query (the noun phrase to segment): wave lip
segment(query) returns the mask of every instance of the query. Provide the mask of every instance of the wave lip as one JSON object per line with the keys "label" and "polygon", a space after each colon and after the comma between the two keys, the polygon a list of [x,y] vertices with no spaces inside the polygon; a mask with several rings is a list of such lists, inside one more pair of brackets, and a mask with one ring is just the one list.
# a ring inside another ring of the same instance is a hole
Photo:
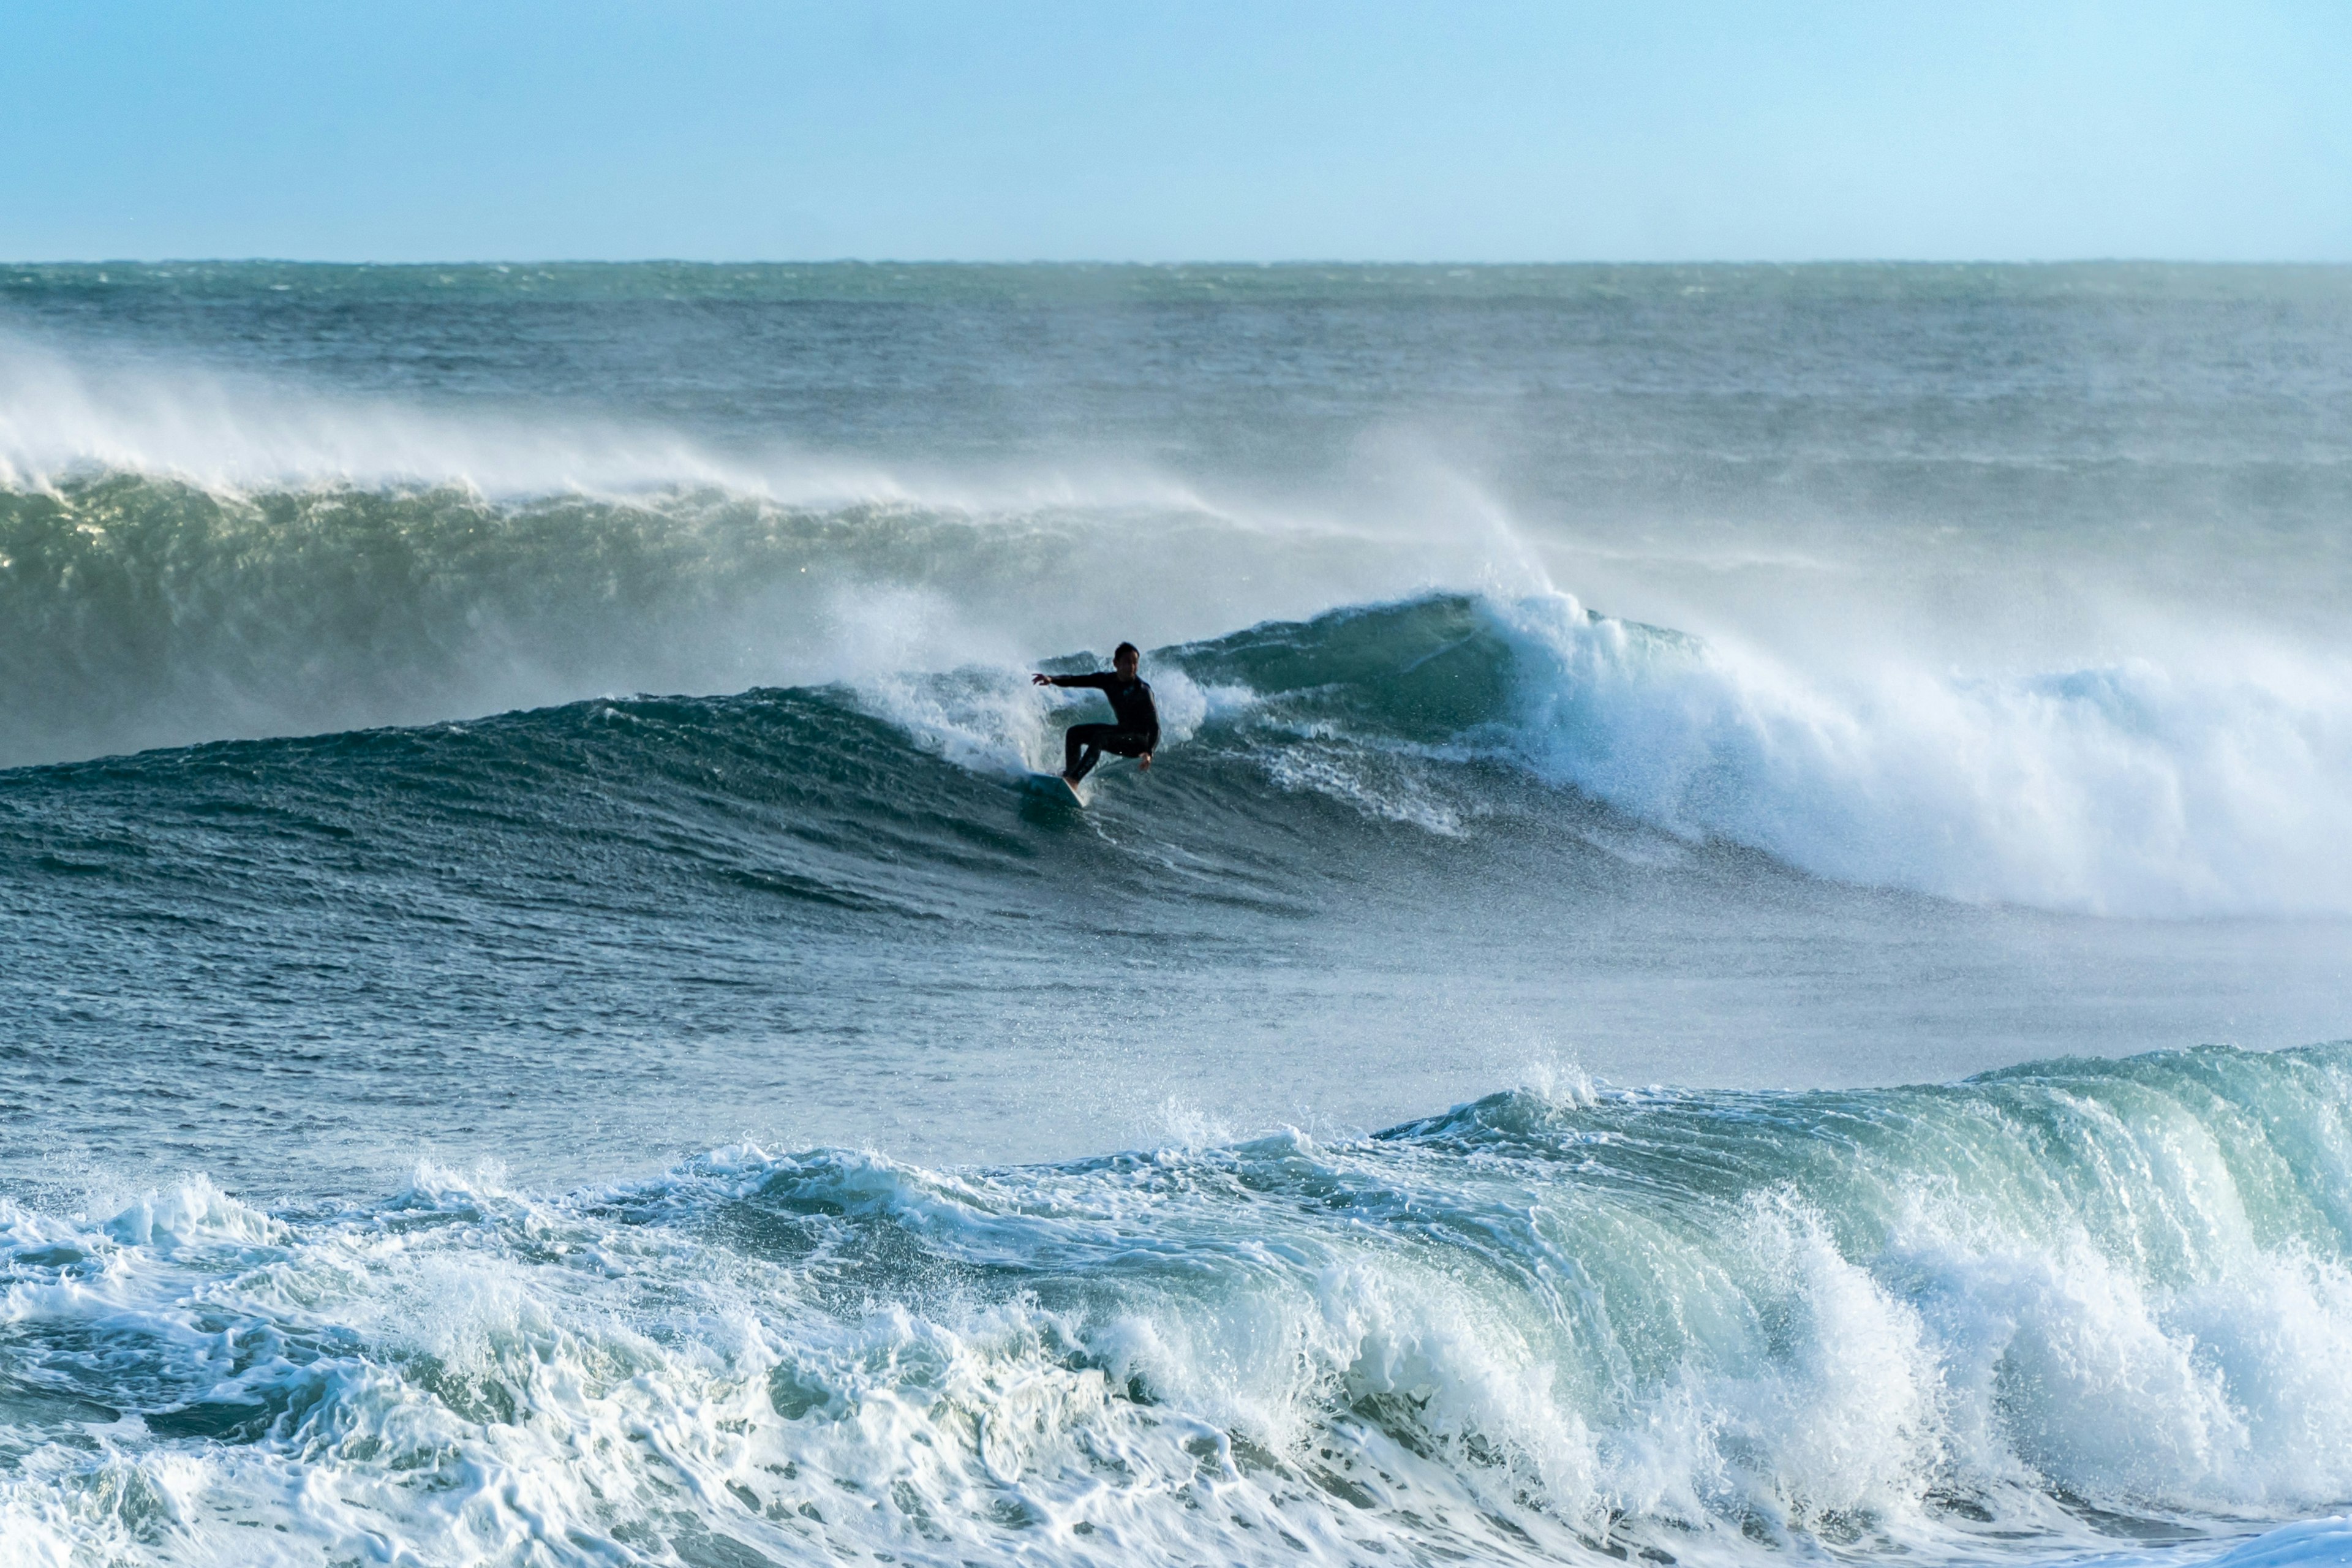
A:
{"label": "wave lip", "polygon": [[[51,1556],[234,1557],[258,1520],[288,1552],[458,1560],[545,1551],[730,1563],[881,1552],[907,1560],[1346,1562],[1404,1552],[1496,1561],[1772,1562],[1792,1550],[1947,1563],[2071,1558],[2126,1541],[2227,1541],[2327,1507],[2352,1481],[2338,1412],[2352,1388],[2352,1215],[2318,1172],[2340,1168],[2352,1047],[2261,1055],[2218,1049],[2020,1068],[1941,1088],[1788,1094],[1613,1090],[1501,1094],[1367,1140],[1324,1143],[1299,1134],[1043,1166],[935,1173],[864,1153],[719,1149],[658,1179],[547,1198],[431,1166],[385,1201],[263,1215],[197,1182],[92,1220],[0,1205],[0,1301],[16,1344],[0,1520]],[[2342,1522],[2278,1529],[2225,1561],[2324,1562]]]}

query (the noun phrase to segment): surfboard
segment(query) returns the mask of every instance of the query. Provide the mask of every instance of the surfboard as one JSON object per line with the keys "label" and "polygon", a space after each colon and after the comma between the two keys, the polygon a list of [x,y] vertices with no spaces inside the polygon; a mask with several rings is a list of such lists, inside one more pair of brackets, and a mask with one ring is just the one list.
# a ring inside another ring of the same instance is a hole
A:
{"label": "surfboard", "polygon": [[1082,807],[1087,804],[1085,796],[1059,773],[1037,773],[1027,775],[1024,787],[1033,795],[1060,804]]}

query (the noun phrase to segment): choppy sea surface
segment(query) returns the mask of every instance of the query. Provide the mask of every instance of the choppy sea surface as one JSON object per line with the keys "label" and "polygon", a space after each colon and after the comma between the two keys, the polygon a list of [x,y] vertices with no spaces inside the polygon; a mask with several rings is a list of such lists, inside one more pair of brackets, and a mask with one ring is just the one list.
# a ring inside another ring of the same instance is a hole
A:
{"label": "choppy sea surface", "polygon": [[[2352,1562],[2352,269],[2156,267],[1479,268],[333,267],[248,263],[0,267],[0,1563],[2308,1563]],[[1087,668],[1137,641],[1167,730],[1154,769],[1110,764],[1075,810],[1022,787],[1098,698],[1031,687],[1028,671]]]}

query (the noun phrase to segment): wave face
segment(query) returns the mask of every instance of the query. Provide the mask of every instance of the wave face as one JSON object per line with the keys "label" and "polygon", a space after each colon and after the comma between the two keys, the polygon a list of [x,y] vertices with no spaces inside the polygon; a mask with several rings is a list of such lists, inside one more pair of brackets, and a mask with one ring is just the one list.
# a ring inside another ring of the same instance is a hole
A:
{"label": "wave face", "polygon": [[547,1198],[431,1167],[388,1201],[257,1210],[194,1179],[81,1219],[0,1205],[13,1453],[0,1510],[20,1559],[796,1562],[876,1552],[909,1562],[1359,1562],[1367,1559],[1778,1561],[1790,1548],[1978,1563],[2240,1530],[2352,1495],[2352,1211],[2345,1204],[2352,1049],[2262,1055],[2219,1049],[2015,1068],[1946,1088],[1800,1094],[1517,1090],[1354,1141],[1296,1135],[1041,1166],[932,1172],[870,1154],[717,1150],[656,1179]]}
{"label": "wave face", "polygon": [[[1286,735],[1265,765],[1286,786],[1389,768],[1365,759],[1406,744],[1454,758],[1504,757],[1666,835],[1758,848],[1811,874],[1967,899],[2137,915],[2352,913],[2352,668],[2310,659],[2208,675],[2139,661],[2003,679],[1895,672],[1823,680],[1752,653],[1589,613],[1570,595],[1444,596],[1342,611],[1160,651],[1155,664],[1231,690],[1224,708]],[[23,758],[226,732],[322,730],[551,701],[583,689],[734,689],[780,668],[876,691],[911,692],[933,668],[998,648],[999,757],[1042,764],[1036,705],[1015,700],[1009,623],[1052,624],[1087,573],[1108,570],[1118,547],[1096,513],[956,514],[903,503],[802,507],[713,491],[654,499],[498,503],[465,490],[318,489],[228,497],[175,481],[115,475],[0,496],[0,603],[16,634],[0,654],[9,744]],[[1162,558],[1247,557],[1231,528],[1160,513],[1150,520]],[[1447,805],[1359,804],[1455,826],[1481,805],[1459,786]]]}

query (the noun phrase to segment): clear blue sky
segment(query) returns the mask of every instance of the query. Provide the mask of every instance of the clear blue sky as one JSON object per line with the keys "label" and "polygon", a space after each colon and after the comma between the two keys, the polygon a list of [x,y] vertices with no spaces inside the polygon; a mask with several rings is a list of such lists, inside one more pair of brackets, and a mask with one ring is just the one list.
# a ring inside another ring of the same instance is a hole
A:
{"label": "clear blue sky", "polygon": [[0,258],[593,258],[1684,259],[2161,258],[2352,261],[2352,0],[1869,3],[1064,3],[438,0],[15,0],[0,30]]}

